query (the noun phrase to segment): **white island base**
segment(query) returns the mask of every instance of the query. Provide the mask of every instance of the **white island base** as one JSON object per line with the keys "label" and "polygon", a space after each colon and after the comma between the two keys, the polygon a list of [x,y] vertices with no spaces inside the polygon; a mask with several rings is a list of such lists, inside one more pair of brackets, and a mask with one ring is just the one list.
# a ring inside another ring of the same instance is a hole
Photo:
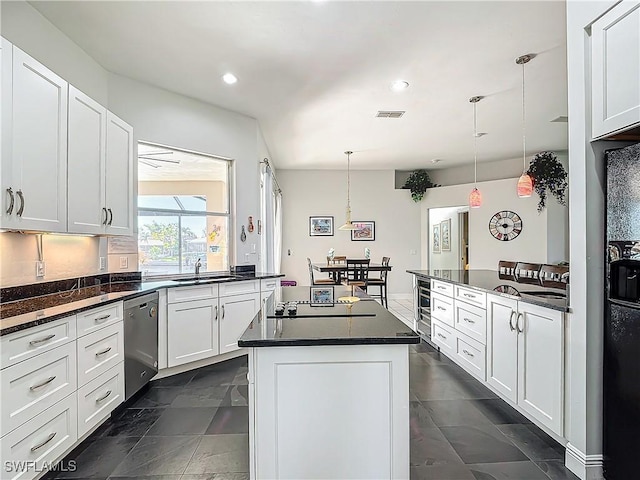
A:
{"label": "white island base", "polygon": [[249,348],[249,409],[250,479],[409,479],[409,353],[407,344],[378,344],[372,345],[299,346],[260,347]]}

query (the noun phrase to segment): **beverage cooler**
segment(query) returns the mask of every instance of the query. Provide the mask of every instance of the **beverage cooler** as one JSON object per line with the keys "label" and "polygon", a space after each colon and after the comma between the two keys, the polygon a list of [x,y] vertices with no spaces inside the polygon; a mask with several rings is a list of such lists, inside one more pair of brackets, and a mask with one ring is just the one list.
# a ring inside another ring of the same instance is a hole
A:
{"label": "beverage cooler", "polygon": [[431,340],[431,300],[430,296],[431,290],[431,283],[430,279],[419,279],[417,283],[417,330],[422,338],[430,342]]}

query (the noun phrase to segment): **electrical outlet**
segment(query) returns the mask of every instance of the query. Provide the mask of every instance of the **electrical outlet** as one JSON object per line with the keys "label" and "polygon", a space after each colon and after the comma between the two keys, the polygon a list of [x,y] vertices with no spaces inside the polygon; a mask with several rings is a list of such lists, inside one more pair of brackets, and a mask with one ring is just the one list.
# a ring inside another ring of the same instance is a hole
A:
{"label": "electrical outlet", "polygon": [[128,268],[128,257],[124,256],[121,256],[120,259],[120,267],[121,269],[125,269]]}
{"label": "electrical outlet", "polygon": [[106,257],[100,257],[99,260],[99,270],[105,270],[106,268],[107,263],[106,261]]}
{"label": "electrical outlet", "polygon": [[45,276],[45,262],[43,261],[37,261],[36,264],[36,276],[37,278],[41,278]]}

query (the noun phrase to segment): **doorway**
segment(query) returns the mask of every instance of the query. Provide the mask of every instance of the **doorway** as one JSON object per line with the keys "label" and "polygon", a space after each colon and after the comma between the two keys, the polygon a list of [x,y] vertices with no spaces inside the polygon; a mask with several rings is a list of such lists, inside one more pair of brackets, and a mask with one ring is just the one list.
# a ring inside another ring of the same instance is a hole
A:
{"label": "doorway", "polygon": [[432,270],[462,270],[468,267],[469,261],[469,250],[468,246],[469,240],[469,206],[460,206],[433,208],[428,210],[429,228],[428,268]]}

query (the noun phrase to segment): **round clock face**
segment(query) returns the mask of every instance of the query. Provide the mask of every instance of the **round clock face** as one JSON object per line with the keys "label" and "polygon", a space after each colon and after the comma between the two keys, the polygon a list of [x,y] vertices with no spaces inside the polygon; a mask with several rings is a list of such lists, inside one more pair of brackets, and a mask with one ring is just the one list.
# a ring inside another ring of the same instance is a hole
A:
{"label": "round clock face", "polygon": [[514,212],[506,210],[497,213],[492,217],[489,223],[489,228],[490,232],[497,240],[508,241],[515,239],[521,232],[523,227],[521,218]]}

